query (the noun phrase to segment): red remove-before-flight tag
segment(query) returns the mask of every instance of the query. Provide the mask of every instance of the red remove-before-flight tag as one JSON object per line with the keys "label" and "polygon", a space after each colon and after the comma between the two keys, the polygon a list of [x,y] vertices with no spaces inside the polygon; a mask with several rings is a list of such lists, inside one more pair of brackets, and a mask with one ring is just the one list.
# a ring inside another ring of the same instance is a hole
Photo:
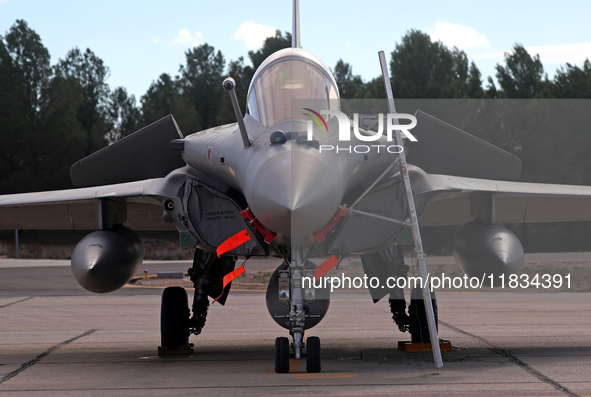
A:
{"label": "red remove-before-flight tag", "polygon": [[214,303],[223,296],[226,286],[245,271],[244,265],[243,263],[240,267],[227,274],[223,277],[223,284],[222,293],[211,303],[213,304]]}
{"label": "red remove-before-flight tag", "polygon": [[219,257],[223,254],[241,245],[250,240],[250,236],[247,230],[245,229],[229,238],[225,241],[219,246],[217,247],[216,252],[217,256]]}
{"label": "red remove-before-flight tag", "polygon": [[319,266],[315,269],[314,278],[316,280],[317,280],[325,275],[329,271],[339,263],[339,261],[333,254],[331,257],[326,260]]}

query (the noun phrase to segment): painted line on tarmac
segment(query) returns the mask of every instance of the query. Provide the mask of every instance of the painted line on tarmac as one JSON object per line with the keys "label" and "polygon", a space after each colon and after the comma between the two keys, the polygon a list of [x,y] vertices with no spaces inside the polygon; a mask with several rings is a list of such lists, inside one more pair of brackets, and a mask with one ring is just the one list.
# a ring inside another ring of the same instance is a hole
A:
{"label": "painted line on tarmac", "polygon": [[[301,368],[302,364],[306,360],[290,358],[289,361],[289,374],[298,379],[345,379],[357,377],[359,373],[332,373],[328,372],[318,373],[309,373]],[[263,372],[266,374],[278,374],[272,370],[268,372]]]}
{"label": "painted line on tarmac", "polygon": [[[149,289],[159,289],[163,290],[167,288],[169,286],[146,286],[129,284],[125,284],[122,288],[128,288]],[[232,287],[231,292],[263,292],[267,289],[252,289],[244,288],[236,287],[238,288],[233,288]],[[194,290],[194,287],[182,287],[187,290],[192,291]]]}
{"label": "painted line on tarmac", "polygon": [[0,308],[3,308],[23,302],[27,301],[31,299],[32,299],[32,297],[28,297],[21,300],[13,302],[3,305],[0,306]]}
{"label": "painted line on tarmac", "polygon": [[77,336],[60,343],[50,348],[33,359],[28,362],[23,364],[17,369],[7,374],[0,379],[0,384],[16,376],[27,369],[35,365],[45,357],[54,352],[60,348],[73,342],[81,338],[92,334],[98,330],[96,329],[91,329]]}
{"label": "painted line on tarmac", "polygon": [[513,355],[506,349],[500,349],[484,338],[463,330],[447,323],[439,319],[439,323],[457,332],[474,338],[484,343],[495,353],[507,358],[520,367],[538,379],[566,395],[573,397],[580,397],[580,396],[561,384],[545,375]]}
{"label": "painted line on tarmac", "polygon": [[[81,306],[88,305],[107,306],[118,305],[123,306],[127,305],[150,306],[161,305],[161,303],[125,302],[98,302],[94,301],[90,302],[80,301],[72,301],[68,302],[60,302],[59,305],[62,306]],[[33,306],[43,306],[48,305],[55,306],[55,301],[39,301],[38,300],[24,305]]]}
{"label": "painted line on tarmac", "polygon": [[301,370],[300,368],[303,361],[304,360],[291,358],[289,360],[289,373],[306,373],[306,372]]}
{"label": "painted line on tarmac", "polygon": [[347,379],[357,377],[359,373],[297,373],[292,376],[299,379]]}

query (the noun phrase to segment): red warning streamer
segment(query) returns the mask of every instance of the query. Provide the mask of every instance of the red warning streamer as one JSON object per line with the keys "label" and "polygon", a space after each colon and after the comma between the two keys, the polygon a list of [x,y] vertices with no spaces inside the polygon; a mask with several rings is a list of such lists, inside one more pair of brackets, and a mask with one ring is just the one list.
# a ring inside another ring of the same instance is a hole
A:
{"label": "red warning streamer", "polygon": [[263,236],[264,240],[267,244],[271,244],[276,236],[276,234],[265,230],[256,219],[248,207],[240,212],[243,218],[252,224],[261,235]]}
{"label": "red warning streamer", "polygon": [[243,263],[240,267],[227,274],[223,277],[223,284],[222,293],[211,303],[213,304],[214,303],[223,296],[226,286],[231,283],[234,279],[241,275],[245,270],[244,265]]}
{"label": "red warning streamer", "polygon": [[314,276],[315,281],[322,277],[327,273],[340,262],[339,261],[333,254],[331,257],[326,260],[319,266],[315,269]]}
{"label": "red warning streamer", "polygon": [[319,243],[324,241],[326,236],[334,227],[340,218],[344,217],[348,214],[349,210],[344,207],[340,206],[335,214],[332,219],[326,227],[320,231],[314,233],[315,238]]}
{"label": "red warning streamer", "polygon": [[216,252],[217,256],[219,257],[223,254],[241,245],[250,240],[250,236],[247,230],[245,229],[224,241],[221,245],[217,247]]}

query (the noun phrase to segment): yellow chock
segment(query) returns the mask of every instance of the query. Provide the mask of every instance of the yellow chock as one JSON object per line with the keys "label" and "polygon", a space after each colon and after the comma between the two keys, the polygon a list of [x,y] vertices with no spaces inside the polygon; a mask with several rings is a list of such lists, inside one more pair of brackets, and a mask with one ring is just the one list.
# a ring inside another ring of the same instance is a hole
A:
{"label": "yellow chock", "polygon": [[173,347],[163,346],[159,346],[158,349],[158,356],[173,356],[186,355],[190,355],[194,353],[193,345],[191,343],[190,345],[184,346]]}
{"label": "yellow chock", "polygon": [[[431,343],[412,343],[409,341],[398,341],[398,349],[403,350],[407,352],[432,352],[432,348]],[[439,343],[441,352],[448,352],[452,351],[451,346],[451,342],[447,341],[440,341]]]}

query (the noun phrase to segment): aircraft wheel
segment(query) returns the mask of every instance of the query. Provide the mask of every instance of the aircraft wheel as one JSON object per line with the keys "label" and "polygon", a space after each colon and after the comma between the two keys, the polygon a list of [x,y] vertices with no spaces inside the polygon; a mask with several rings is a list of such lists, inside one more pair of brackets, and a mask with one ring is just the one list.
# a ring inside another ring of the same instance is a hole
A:
{"label": "aircraft wheel", "polygon": [[[430,336],[425,304],[422,298],[422,293],[420,288],[413,288],[411,292],[411,302],[408,309],[410,322],[409,327],[409,331],[411,335],[411,343],[430,343]],[[438,328],[438,314],[437,305],[434,293],[431,294],[435,321]]]}
{"label": "aircraft wheel", "polygon": [[189,329],[188,322],[190,314],[188,303],[187,294],[184,288],[180,287],[168,287],[163,292],[161,304],[161,343],[163,347],[173,348],[188,345]]}
{"label": "aircraft wheel", "polygon": [[307,363],[306,368],[307,372],[312,373],[316,373],[321,371],[320,343],[320,339],[317,337],[308,337],[306,341],[306,355]]}
{"label": "aircraft wheel", "polygon": [[275,343],[275,373],[289,373],[289,339],[286,337],[277,337]]}

